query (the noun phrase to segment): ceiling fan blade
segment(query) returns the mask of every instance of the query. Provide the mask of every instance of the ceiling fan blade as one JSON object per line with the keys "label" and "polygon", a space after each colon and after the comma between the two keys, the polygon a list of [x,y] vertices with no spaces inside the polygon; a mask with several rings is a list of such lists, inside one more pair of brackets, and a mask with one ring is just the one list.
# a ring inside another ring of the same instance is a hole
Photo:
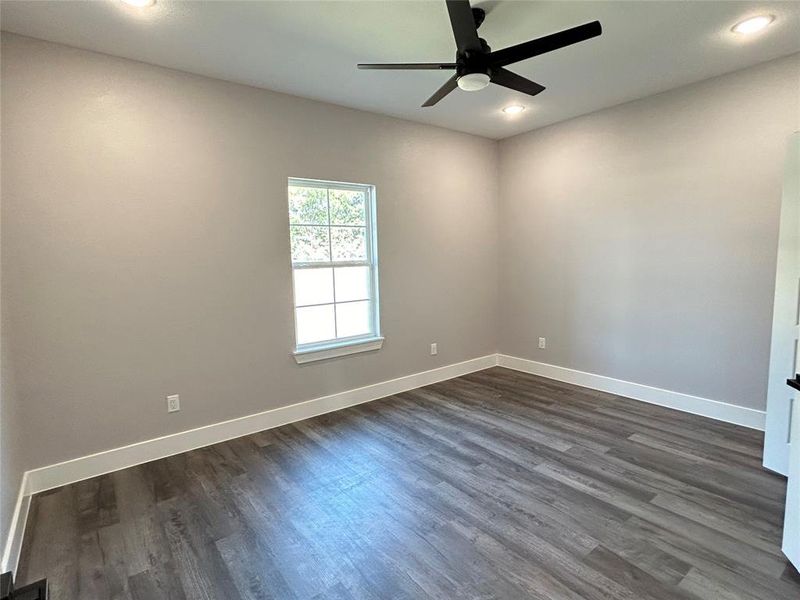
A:
{"label": "ceiling fan blade", "polygon": [[594,21],[576,27],[490,53],[489,60],[493,66],[504,66],[590,39],[602,34],[602,28],[599,21]]}
{"label": "ceiling fan blade", "polygon": [[370,69],[393,70],[440,70],[455,69],[457,65],[454,63],[381,63],[377,64],[357,64],[358,69]]}
{"label": "ceiling fan blade", "polygon": [[510,71],[504,68],[497,68],[492,70],[491,81],[492,83],[533,96],[547,89],[539,84]]}
{"label": "ceiling fan blade", "polygon": [[446,0],[446,3],[457,48],[460,53],[471,51],[481,50],[481,44],[477,33],[477,29],[470,4],[468,0]]}
{"label": "ceiling fan blade", "polygon": [[421,107],[429,107],[434,105],[457,87],[457,75],[454,75],[444,83]]}

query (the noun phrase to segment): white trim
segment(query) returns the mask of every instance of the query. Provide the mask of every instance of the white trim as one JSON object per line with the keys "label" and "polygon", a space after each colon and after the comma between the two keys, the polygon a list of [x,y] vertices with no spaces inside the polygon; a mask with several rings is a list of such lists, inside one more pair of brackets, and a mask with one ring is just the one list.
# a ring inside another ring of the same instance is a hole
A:
{"label": "white trim", "polygon": [[765,412],[708,399],[534,361],[500,354],[493,354],[375,384],[235,419],[133,444],[29,471],[24,474],[3,555],[2,570],[16,570],[32,494],[140,464],[356,405],[495,366],[499,366],[549,378],[756,429],[764,430]]}
{"label": "white trim", "polygon": [[709,399],[576,370],[545,363],[499,354],[498,359],[499,366],[626,397],[698,415],[763,431],[765,426],[765,412]]}
{"label": "white trim", "polygon": [[20,557],[20,554],[31,501],[31,493],[28,487],[28,472],[25,472],[22,477],[14,512],[10,524],[9,531],[2,557],[0,568],[0,572],[12,571],[16,573]]}
{"label": "white trim", "polygon": [[384,337],[377,337],[368,339],[336,344],[332,344],[326,347],[303,349],[293,353],[295,359],[298,364],[302,364],[317,361],[363,352],[378,350],[382,347],[384,341]]}
{"label": "white trim", "polygon": [[149,440],[32,470],[27,472],[27,494],[33,494],[125,468],[309,418],[392,395],[488,368],[497,365],[497,356],[493,354],[482,357],[315,399]]}

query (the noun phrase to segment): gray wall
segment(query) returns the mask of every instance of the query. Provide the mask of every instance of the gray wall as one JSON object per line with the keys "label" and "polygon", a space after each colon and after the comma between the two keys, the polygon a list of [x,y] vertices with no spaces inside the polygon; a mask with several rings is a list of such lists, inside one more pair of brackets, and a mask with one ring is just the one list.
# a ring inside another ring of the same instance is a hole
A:
{"label": "gray wall", "polygon": [[[467,135],[6,34],[2,36],[2,147],[3,293],[25,427],[41,441],[29,448],[31,468],[441,366],[495,352],[497,285],[486,285],[496,277],[497,143]],[[381,351],[299,367],[292,359],[293,325],[286,186],[288,176],[373,183],[377,188],[382,327],[387,341]],[[166,414],[165,395],[181,393],[181,413]],[[439,342],[439,356],[429,356],[429,343]]]}
{"label": "gray wall", "polygon": [[[500,142],[501,153],[501,300],[499,349],[502,353],[763,410],[765,401],[783,165],[788,136],[800,125],[800,54],[575,119]],[[547,348],[539,351],[536,338],[547,337]]]}

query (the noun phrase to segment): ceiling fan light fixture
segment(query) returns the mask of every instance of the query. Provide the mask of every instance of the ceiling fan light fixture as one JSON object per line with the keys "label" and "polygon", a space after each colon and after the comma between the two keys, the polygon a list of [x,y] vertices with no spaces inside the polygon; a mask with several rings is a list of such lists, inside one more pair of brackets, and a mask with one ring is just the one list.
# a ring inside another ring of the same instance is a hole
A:
{"label": "ceiling fan light fixture", "polygon": [[458,77],[457,84],[459,88],[465,91],[478,91],[483,89],[489,85],[490,81],[489,75],[485,73],[469,73]]}
{"label": "ceiling fan light fixture", "polygon": [[505,114],[512,115],[519,114],[525,110],[525,107],[521,105],[511,105],[502,109]]}
{"label": "ceiling fan light fixture", "polygon": [[736,24],[732,29],[733,32],[739,34],[753,34],[763,29],[772,23],[775,17],[772,15],[759,15],[742,21]]}

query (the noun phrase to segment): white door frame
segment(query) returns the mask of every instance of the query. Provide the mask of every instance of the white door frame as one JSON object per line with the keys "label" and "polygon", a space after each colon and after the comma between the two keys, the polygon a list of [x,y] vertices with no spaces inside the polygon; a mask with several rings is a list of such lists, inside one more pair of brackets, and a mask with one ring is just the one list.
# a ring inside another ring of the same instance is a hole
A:
{"label": "white door frame", "polygon": [[[789,472],[784,519],[784,525],[782,551],[798,570],[800,570],[800,419],[796,414],[792,424],[791,438],[795,441],[791,444]],[[795,407],[800,399],[800,392],[795,392]],[[796,366],[800,369],[800,363]]]}
{"label": "white door frame", "polygon": [[788,144],[781,211],[778,253],[769,374],[763,466],[772,471],[785,475],[789,475],[789,461],[790,439],[793,433],[791,423],[800,419],[800,405],[785,381],[796,376],[800,330],[798,323],[800,296],[800,132],[795,132],[790,138]]}

